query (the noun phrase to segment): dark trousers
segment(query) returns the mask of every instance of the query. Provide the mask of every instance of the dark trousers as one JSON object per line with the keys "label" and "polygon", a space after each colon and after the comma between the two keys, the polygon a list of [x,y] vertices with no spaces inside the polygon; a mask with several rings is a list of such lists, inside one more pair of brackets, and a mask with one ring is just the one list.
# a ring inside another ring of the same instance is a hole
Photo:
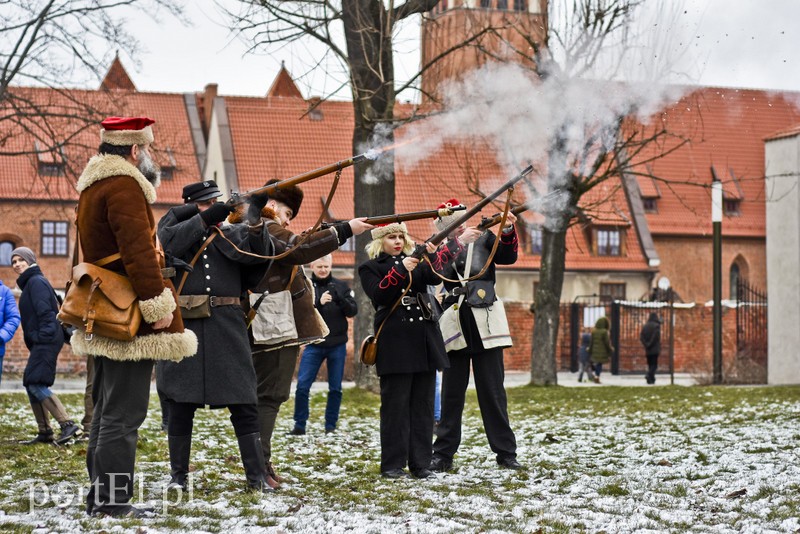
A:
{"label": "dark trousers", "polygon": [[430,372],[385,375],[380,377],[381,404],[380,409],[381,472],[404,468],[407,464],[412,472],[429,466],[431,459],[431,443],[433,427],[433,415],[435,371]]}
{"label": "dark trousers", "polygon": [[653,355],[646,355],[648,370],[646,376],[646,380],[648,384],[655,384],[655,374],[657,370],[658,364],[658,360],[659,354],[655,354]]}
{"label": "dark trousers", "polygon": [[146,417],[153,365],[153,360],[129,361],[117,361],[96,355],[94,359],[94,377],[92,394],[94,405],[94,411],[87,453],[87,464],[91,484],[87,498],[87,506],[90,512],[99,508],[106,509],[125,505],[132,499],[136,449],[138,437],[138,429]]}
{"label": "dark trousers", "polygon": [[449,352],[450,367],[444,370],[442,390],[442,415],[433,449],[434,455],[451,461],[460,446],[463,409],[465,401],[465,395],[469,380],[471,361],[482,419],[491,450],[496,454],[497,460],[516,457],[516,440],[508,419],[506,394],[503,383],[504,377],[503,348],[493,348],[471,356],[465,350]]}
{"label": "dark trousers", "polygon": [[[203,407],[197,404],[176,402],[168,400],[169,411],[168,432],[169,436],[191,436],[193,428],[193,420],[196,410]],[[230,412],[230,419],[235,431],[236,436],[239,437],[259,432],[258,417],[257,409],[255,404],[234,404],[227,406]]]}
{"label": "dark trousers", "polygon": [[266,462],[271,462],[271,439],[275,426],[280,406],[289,399],[293,375],[298,359],[300,347],[296,346],[290,346],[263,353],[257,353],[252,356],[257,379],[258,416],[263,453]]}

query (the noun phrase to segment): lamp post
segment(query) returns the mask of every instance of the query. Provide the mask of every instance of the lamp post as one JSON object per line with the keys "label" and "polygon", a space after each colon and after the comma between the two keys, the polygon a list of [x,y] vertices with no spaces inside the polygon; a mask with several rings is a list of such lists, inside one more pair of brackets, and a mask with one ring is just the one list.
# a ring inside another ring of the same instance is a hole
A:
{"label": "lamp post", "polygon": [[722,210],[723,194],[722,183],[718,178],[712,165],[711,169],[712,177],[712,190],[711,194],[712,206],[713,248],[713,384],[722,384],[722,315],[721,300],[722,288],[721,229],[723,208]]}

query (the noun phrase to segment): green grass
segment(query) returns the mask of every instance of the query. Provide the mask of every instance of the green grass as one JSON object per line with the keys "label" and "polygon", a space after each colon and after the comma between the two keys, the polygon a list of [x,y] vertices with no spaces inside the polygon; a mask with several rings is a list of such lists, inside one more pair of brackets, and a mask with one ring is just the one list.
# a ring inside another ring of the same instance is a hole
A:
{"label": "green grass", "polygon": [[[800,491],[797,484],[780,482],[789,476],[798,438],[796,423],[800,410],[800,387],[539,388],[527,386],[508,390],[509,411],[524,469],[519,473],[498,469],[485,437],[474,391],[468,391],[462,442],[452,473],[429,480],[388,481],[379,477],[378,396],[361,390],[345,389],[338,432],[323,434],[324,393],[313,395],[307,436],[285,436],[291,427],[292,401],[282,407],[273,442],[274,462],[289,481],[277,494],[264,497],[244,491],[244,479],[234,435],[225,410],[199,410],[196,417],[192,460],[194,488],[193,503],[168,508],[167,513],[143,520],[100,520],[86,517],[79,501],[58,511],[52,503],[43,503],[38,514],[31,515],[28,488],[32,483],[84,485],[86,441],[65,447],[20,445],[16,441],[32,437],[36,427],[24,394],[0,394],[0,511],[0,531],[31,532],[38,524],[56,532],[145,528],[177,532],[191,528],[220,533],[259,527],[287,531],[322,531],[336,525],[341,530],[467,532],[572,532],[625,531],[634,527],[653,530],[713,530],[719,524],[731,529],[787,529],[800,517]],[[155,395],[137,447],[137,470],[144,474],[144,499],[157,502],[169,469],[166,437],[160,430],[158,403]],[[80,418],[82,400],[78,393],[61,396],[73,417]],[[725,495],[744,487],[746,495],[726,500]]]}

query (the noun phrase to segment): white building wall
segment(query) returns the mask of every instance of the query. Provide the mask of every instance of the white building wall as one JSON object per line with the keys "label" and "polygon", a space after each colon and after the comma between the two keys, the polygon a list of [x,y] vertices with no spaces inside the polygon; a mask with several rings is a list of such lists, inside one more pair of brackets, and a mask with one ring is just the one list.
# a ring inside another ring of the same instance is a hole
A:
{"label": "white building wall", "polygon": [[800,171],[800,135],[767,141],[765,146],[766,226],[766,242],[768,293],[768,384],[800,384],[800,183],[798,171]]}
{"label": "white building wall", "polygon": [[228,199],[230,191],[225,174],[225,169],[219,125],[219,121],[217,115],[216,107],[212,113],[208,136],[206,159],[203,171],[203,180],[215,180],[219,188],[223,193],[223,199]]}
{"label": "white building wall", "polygon": [[[578,296],[586,296],[600,293],[600,283],[626,283],[626,300],[637,300],[649,294],[651,285],[650,280],[650,275],[646,273],[612,273],[590,272],[566,272],[563,281],[561,302],[571,302]],[[539,279],[539,272],[517,272],[497,269],[497,292],[502,299],[513,301],[533,301],[533,283]]]}

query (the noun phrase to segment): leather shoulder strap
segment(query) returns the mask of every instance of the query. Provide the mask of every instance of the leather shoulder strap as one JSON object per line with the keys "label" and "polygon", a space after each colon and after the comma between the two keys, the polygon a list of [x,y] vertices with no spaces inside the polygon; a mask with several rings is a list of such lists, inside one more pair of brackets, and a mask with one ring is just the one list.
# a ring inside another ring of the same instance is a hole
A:
{"label": "leather shoulder strap", "polygon": [[[216,237],[218,235],[218,232],[212,231],[209,236],[204,242],[192,259],[189,266],[193,268],[202,253]],[[189,274],[189,270],[185,270],[183,275],[181,279],[180,283],[177,289],[177,294],[180,295],[183,287],[187,279]]]}

